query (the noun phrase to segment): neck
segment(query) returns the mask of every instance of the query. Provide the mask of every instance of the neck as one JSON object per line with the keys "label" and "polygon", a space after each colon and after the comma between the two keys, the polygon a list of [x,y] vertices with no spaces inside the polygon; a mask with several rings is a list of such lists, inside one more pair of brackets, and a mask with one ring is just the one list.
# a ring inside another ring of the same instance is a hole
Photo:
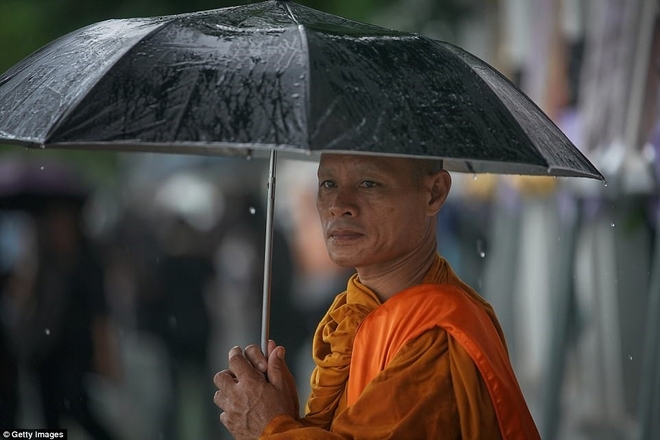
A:
{"label": "neck", "polygon": [[361,268],[357,268],[358,277],[361,283],[368,287],[376,293],[381,301],[384,302],[396,294],[408,288],[422,283],[434,260],[437,250],[437,245],[435,239],[422,249],[418,249],[395,260],[383,264]]}

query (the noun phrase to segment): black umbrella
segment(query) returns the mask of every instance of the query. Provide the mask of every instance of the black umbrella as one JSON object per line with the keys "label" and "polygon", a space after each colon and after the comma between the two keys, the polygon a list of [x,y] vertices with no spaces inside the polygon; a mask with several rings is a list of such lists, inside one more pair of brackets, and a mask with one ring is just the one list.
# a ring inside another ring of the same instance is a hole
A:
{"label": "black umbrella", "polygon": [[[413,34],[399,32],[330,15],[288,1],[272,0],[261,3],[171,16],[103,21],[72,32],[37,51],[0,76],[0,142],[37,147],[105,149],[251,156],[262,151],[270,151],[269,204],[266,234],[271,235],[276,152],[337,152],[442,158],[446,169],[453,171],[589,177],[603,179],[602,175],[532,101],[489,65],[454,45]],[[270,237],[267,241],[264,283],[264,328],[262,344],[267,340],[267,315],[270,278]]]}

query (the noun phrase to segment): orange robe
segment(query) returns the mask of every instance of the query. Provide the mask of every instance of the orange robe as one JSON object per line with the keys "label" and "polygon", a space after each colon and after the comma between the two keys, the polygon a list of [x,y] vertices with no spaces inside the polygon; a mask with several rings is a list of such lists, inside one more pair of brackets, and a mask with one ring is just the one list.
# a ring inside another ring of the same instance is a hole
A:
{"label": "orange robe", "polygon": [[523,398],[508,360],[502,332],[491,307],[468,286],[458,279],[445,260],[438,255],[423,284],[399,293],[382,305],[377,296],[354,276],[349,281],[347,291],[338,296],[317,329],[313,346],[313,355],[317,365],[311,377],[312,390],[304,417],[299,420],[280,415],[271,421],[262,434],[266,439],[430,439],[536,439],[540,438]]}

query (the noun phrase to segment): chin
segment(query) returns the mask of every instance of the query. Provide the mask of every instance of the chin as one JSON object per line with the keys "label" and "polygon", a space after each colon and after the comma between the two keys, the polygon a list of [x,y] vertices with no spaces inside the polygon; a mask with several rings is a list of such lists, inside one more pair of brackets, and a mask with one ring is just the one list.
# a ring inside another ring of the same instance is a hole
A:
{"label": "chin", "polygon": [[332,262],[338,266],[346,268],[356,268],[364,266],[370,263],[365,263],[365,259],[364,255],[357,255],[351,251],[351,253],[345,252],[327,252]]}

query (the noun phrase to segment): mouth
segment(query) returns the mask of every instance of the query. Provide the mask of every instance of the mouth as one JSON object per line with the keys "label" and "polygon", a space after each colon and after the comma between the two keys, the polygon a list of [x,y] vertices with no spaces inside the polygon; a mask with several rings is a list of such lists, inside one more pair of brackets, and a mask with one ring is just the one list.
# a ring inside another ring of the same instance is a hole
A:
{"label": "mouth", "polygon": [[336,243],[348,243],[359,239],[365,235],[353,229],[341,228],[337,228],[335,229],[331,229],[328,233],[326,237]]}

